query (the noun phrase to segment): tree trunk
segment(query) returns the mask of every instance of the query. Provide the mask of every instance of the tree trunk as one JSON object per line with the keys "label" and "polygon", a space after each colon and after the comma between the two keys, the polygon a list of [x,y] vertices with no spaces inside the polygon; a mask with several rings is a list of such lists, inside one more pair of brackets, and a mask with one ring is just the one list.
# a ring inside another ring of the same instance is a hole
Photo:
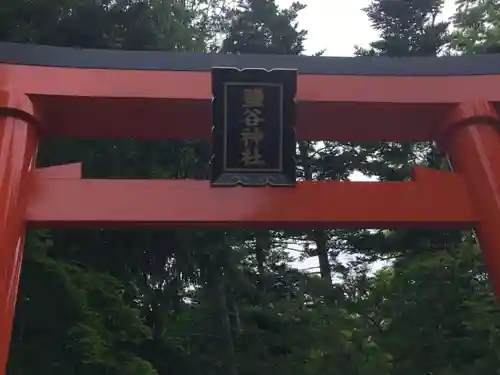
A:
{"label": "tree trunk", "polygon": [[206,271],[204,278],[206,282],[207,296],[211,301],[211,312],[215,323],[213,326],[213,336],[215,339],[215,344],[220,354],[220,361],[223,367],[223,374],[232,375],[238,375],[238,370],[236,362],[232,330],[227,300],[226,287],[223,264],[220,255],[213,258],[209,259],[205,267]]}
{"label": "tree trunk", "polygon": [[[329,262],[328,251],[328,239],[325,230],[313,230],[313,239],[316,245],[320,270],[321,277],[329,287],[333,286],[333,283],[331,273],[331,267]],[[313,180],[312,172],[309,155],[309,142],[299,142],[299,148],[304,170],[304,176],[306,180]]]}
{"label": "tree trunk", "polygon": [[270,250],[269,231],[266,230],[262,231],[255,231],[256,244],[255,253],[256,251],[257,269],[259,277],[259,282],[258,287],[261,292],[265,292],[266,288],[266,274],[265,265],[267,258],[267,256]]}
{"label": "tree trunk", "polygon": [[331,266],[329,261],[328,250],[328,240],[324,230],[316,230],[313,232],[314,240],[316,244],[319,263],[320,271],[321,278],[331,287],[333,286],[331,271]]}

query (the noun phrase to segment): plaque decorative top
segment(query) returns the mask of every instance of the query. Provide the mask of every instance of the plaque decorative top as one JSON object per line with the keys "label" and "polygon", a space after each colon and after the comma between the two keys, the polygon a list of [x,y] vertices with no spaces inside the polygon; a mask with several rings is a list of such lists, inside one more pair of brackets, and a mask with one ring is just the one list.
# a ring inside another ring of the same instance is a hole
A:
{"label": "plaque decorative top", "polygon": [[296,181],[295,160],[295,98],[297,83],[297,71],[285,69],[266,70],[258,69],[212,68],[213,116],[213,153],[211,169],[211,181],[213,186],[233,186],[239,184],[245,186],[294,186]]}

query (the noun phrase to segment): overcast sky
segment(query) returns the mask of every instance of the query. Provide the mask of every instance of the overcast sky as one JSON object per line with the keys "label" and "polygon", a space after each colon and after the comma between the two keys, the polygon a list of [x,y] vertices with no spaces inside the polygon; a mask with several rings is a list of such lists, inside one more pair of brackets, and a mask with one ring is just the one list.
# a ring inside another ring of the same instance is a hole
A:
{"label": "overcast sky", "polygon": [[[308,39],[306,46],[308,54],[326,49],[325,55],[330,56],[352,56],[355,44],[365,47],[372,41],[377,39],[377,33],[372,30],[368,19],[362,9],[370,3],[370,0],[300,0],[300,2],[307,5],[307,8],[300,12],[299,23],[300,27],[308,31]],[[443,17],[448,18],[454,13],[454,0],[445,0],[445,8],[443,13]],[[278,4],[283,7],[289,6],[294,0],[277,0]]]}

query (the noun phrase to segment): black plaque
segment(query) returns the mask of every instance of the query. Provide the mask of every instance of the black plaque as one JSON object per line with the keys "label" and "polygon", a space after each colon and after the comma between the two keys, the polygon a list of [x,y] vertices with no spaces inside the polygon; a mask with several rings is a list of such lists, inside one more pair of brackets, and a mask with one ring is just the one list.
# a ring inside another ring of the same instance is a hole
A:
{"label": "black plaque", "polygon": [[296,150],[295,139],[295,98],[297,83],[297,71],[286,69],[265,70],[259,69],[212,68],[212,87],[213,99],[212,103],[213,119],[212,137],[213,153],[211,164],[211,182],[213,186],[233,186],[237,185],[250,186],[295,186],[296,180],[295,155]]}

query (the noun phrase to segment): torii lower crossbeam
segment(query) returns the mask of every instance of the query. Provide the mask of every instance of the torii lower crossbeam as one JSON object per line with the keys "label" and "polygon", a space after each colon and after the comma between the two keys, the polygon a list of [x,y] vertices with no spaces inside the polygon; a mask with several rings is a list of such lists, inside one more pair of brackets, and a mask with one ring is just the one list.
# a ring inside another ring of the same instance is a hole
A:
{"label": "torii lower crossbeam", "polygon": [[184,180],[130,180],[82,179],[78,177],[79,165],[36,170],[33,175],[30,199],[27,210],[26,219],[29,225],[45,227],[63,226],[82,227],[133,227],[145,225],[158,227],[279,228],[395,228],[410,227],[469,228],[474,226],[478,219],[461,175],[418,167],[414,170],[412,182],[304,182],[293,188],[275,188],[271,187],[251,188],[240,187],[230,188],[212,188],[208,181]]}

